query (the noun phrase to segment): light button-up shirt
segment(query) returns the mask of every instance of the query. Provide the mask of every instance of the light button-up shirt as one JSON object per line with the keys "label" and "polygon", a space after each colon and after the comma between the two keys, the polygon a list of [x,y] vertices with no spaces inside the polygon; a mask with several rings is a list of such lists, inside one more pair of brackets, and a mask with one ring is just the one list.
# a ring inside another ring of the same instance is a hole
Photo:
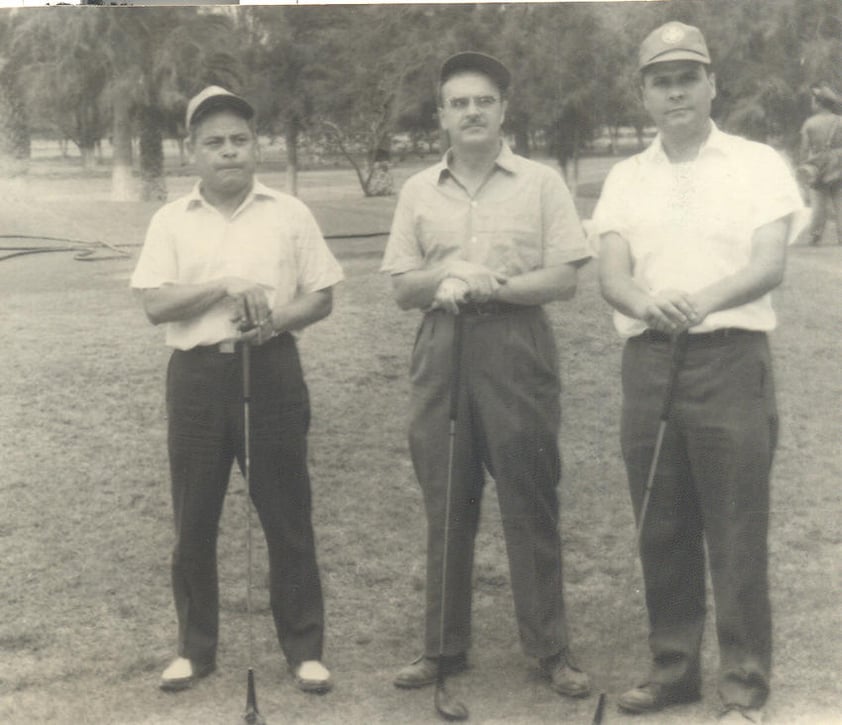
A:
{"label": "light button-up shirt", "polygon": [[[140,256],[131,280],[131,286],[138,289],[157,288],[167,283],[196,284],[230,276],[242,278],[261,285],[266,291],[270,308],[275,310],[301,295],[331,287],[343,279],[341,268],[326,244],[317,223],[308,208],[296,198],[271,189],[256,181],[251,192],[229,220],[203,198],[198,182],[191,193],[159,209],[152,218]],[[166,344],[177,349],[190,349],[198,345],[210,345],[237,338],[238,332],[232,318],[234,301],[226,299],[219,302],[202,314],[190,319],[166,323]]]}

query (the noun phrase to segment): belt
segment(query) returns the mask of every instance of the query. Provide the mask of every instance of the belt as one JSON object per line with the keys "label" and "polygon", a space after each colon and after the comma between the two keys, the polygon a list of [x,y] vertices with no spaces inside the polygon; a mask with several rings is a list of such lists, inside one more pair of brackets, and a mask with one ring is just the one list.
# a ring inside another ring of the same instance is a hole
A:
{"label": "belt", "polygon": [[226,354],[233,354],[236,352],[238,343],[232,339],[218,343],[209,345],[199,345],[191,349],[197,353]]}
{"label": "belt", "polygon": [[[729,327],[701,333],[690,333],[688,336],[688,344],[697,344],[702,345],[740,336],[766,335],[761,331],[744,329],[744,328]],[[670,334],[651,329],[647,329],[637,337],[650,342],[671,342],[673,338]]]}
{"label": "belt", "polygon": [[536,307],[503,302],[490,301],[488,302],[466,302],[459,305],[460,314],[481,316],[496,315],[502,315],[517,312],[521,312],[529,309],[533,309]]}

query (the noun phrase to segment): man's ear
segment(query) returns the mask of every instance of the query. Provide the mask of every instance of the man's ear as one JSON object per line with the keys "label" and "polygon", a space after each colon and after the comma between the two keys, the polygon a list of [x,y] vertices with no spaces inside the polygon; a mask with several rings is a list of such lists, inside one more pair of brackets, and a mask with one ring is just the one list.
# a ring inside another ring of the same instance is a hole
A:
{"label": "man's ear", "polygon": [[712,93],[711,100],[715,99],[717,94],[716,83],[716,78],[715,73],[709,71],[708,76],[708,80],[711,86]]}

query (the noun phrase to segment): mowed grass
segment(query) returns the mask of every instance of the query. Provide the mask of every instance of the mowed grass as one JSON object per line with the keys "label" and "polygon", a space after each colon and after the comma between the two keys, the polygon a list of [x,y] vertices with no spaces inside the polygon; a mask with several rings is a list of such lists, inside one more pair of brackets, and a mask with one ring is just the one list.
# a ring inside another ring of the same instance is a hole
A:
{"label": "mowed grass", "polygon": [[[217,673],[176,697],[157,690],[158,676],[174,652],[175,619],[168,582],[172,536],[162,388],[168,352],[126,287],[134,259],[81,263],[64,254],[42,254],[0,262],[0,315],[4,332],[4,373],[0,393],[0,557],[4,591],[0,605],[0,723],[233,723],[242,720],[247,662],[245,587],[245,504],[241,477],[233,472],[220,535],[221,638]],[[331,241],[349,279],[337,289],[333,315],[301,335],[300,344],[312,396],[311,467],[318,548],[327,606],[327,661],[336,675],[336,691],[318,699],[295,690],[277,647],[268,606],[265,553],[259,533],[255,581],[257,698],[268,723],[436,723],[431,691],[399,692],[390,684],[394,670],[418,653],[422,629],[425,521],[405,442],[408,393],[407,366],[419,314],[399,312],[377,267],[385,238]],[[782,324],[773,337],[782,429],[773,487],[771,571],[776,650],[770,723],[842,723],[840,507],[842,397],[839,288],[842,283],[842,248],[793,248],[786,282],[776,295]],[[549,306],[562,357],[565,475],[561,487],[566,596],[575,654],[610,700],[605,722],[638,722],[615,712],[613,696],[646,675],[646,628],[632,520],[618,448],[620,346],[598,292],[594,265],[587,266],[574,301]],[[590,723],[596,698],[571,703],[550,693],[519,648],[494,487],[489,481],[476,550],[473,669],[449,683],[470,708],[474,723]],[[137,245],[154,206],[87,199],[69,186],[60,200],[16,196],[0,215],[5,228],[17,233],[56,234]],[[305,195],[328,233],[385,230],[394,200],[365,200],[335,192],[348,180],[342,171],[309,176]],[[705,701],[645,720],[660,723],[704,722],[716,714],[714,630],[709,626],[704,649]],[[582,214],[588,216],[593,199],[582,199]]]}

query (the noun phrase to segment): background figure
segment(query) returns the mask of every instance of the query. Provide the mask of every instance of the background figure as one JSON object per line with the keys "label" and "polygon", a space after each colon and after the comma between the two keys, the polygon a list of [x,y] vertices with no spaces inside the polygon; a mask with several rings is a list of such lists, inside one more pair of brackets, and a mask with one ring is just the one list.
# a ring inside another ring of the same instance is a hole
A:
{"label": "background figure", "polygon": [[[835,149],[842,149],[842,116],[838,115],[842,109],[842,99],[827,84],[820,83],[811,87],[811,102],[813,114],[804,123],[801,129],[800,159],[802,163],[811,156],[828,148]],[[819,182],[809,188],[809,198],[812,211],[809,225],[806,231],[807,243],[811,245],[818,245],[822,238],[829,212],[833,211],[837,243],[842,245],[842,178],[829,183]]]}

